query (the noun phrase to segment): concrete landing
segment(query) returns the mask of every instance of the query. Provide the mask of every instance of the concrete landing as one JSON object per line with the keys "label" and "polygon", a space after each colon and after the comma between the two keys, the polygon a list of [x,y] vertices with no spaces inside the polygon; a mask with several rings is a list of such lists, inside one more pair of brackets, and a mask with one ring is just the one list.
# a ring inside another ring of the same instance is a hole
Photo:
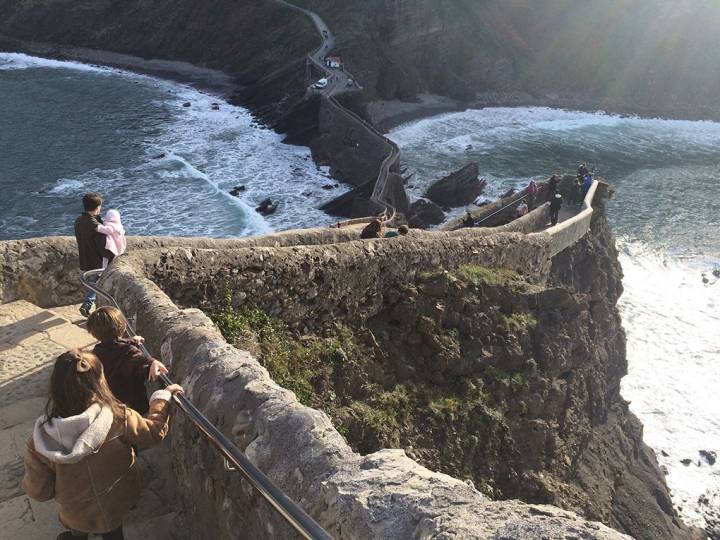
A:
{"label": "concrete landing", "polygon": [[[85,319],[78,313],[79,305],[43,309],[22,300],[0,305],[0,540],[52,540],[65,529],[59,523],[53,502],[39,503],[28,498],[19,485],[24,473],[23,459],[26,443],[31,434],[35,420],[41,413],[45,404],[49,378],[55,358],[67,349],[92,347],[96,341],[85,330]],[[138,510],[128,516],[125,538],[129,540],[141,539],[160,540],[172,538],[173,514],[169,513],[168,504],[171,491],[163,482],[170,474],[166,447],[162,446],[140,454],[140,461],[147,487],[143,493]]]}

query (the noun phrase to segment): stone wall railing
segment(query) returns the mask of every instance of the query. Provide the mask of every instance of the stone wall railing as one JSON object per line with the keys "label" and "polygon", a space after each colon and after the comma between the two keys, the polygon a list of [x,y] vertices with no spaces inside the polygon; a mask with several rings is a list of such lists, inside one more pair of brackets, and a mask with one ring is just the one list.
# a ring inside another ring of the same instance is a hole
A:
{"label": "stone wall railing", "polygon": [[538,235],[546,235],[550,237],[551,247],[551,255],[554,256],[574,244],[579,240],[589,231],[593,213],[593,201],[598,188],[599,182],[595,180],[586,195],[582,203],[582,209],[578,214],[556,225],[551,227],[540,233],[534,233]]}
{"label": "stone wall railing", "polygon": [[[32,239],[0,241],[0,304],[20,299],[25,299],[41,307],[48,307],[78,303],[84,294],[80,285],[77,249],[75,237],[45,237]],[[235,239],[183,238],[177,237],[128,237],[128,252],[150,249],[181,247],[187,249],[216,249],[262,247],[277,247],[303,245],[335,244],[358,239],[362,226],[350,226],[340,229],[321,228],[293,230],[255,237]]]}
{"label": "stone wall railing", "polygon": [[[337,539],[566,537],[572,535],[595,540],[628,539],[615,531],[553,507],[528,505],[517,501],[491,502],[468,484],[420,466],[399,450],[383,450],[363,457],[353,452],[325,414],[300,404],[292,393],[279,387],[252,355],[229,346],[209,319],[197,309],[179,309],[159,287],[145,277],[144,270],[168,255],[168,250],[150,250],[119,258],[106,272],[100,284],[117,298],[126,314],[136,321],[137,330],[146,337],[150,349],[171,367],[171,376],[185,386],[187,397],[259,467]],[[178,414],[173,420],[170,439],[173,468],[178,481],[178,493],[190,538],[235,538],[240,531],[249,538],[295,538],[282,519],[235,474],[226,470],[222,459],[211,446],[202,440],[191,424]],[[379,244],[401,250],[401,242],[347,243],[344,248],[354,253],[358,246]],[[503,246],[485,243],[483,248],[502,252]],[[299,248],[274,248],[288,255]],[[267,255],[273,248],[252,249]],[[325,267],[323,261],[316,261],[317,268]],[[382,267],[380,257],[373,263]]]}

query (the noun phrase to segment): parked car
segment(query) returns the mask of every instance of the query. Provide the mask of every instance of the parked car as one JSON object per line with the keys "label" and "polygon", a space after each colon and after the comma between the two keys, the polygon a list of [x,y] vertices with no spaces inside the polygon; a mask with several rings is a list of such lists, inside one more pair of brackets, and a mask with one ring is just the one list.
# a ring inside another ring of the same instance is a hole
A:
{"label": "parked car", "polygon": [[326,78],[322,78],[312,85],[313,90],[314,89],[322,89],[326,88],[328,84],[328,80]]}

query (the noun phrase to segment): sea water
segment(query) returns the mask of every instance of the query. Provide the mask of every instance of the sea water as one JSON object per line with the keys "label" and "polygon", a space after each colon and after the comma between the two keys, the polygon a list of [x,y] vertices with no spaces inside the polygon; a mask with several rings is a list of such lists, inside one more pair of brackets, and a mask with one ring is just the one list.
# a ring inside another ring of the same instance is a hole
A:
{"label": "sea water", "polygon": [[475,160],[488,183],[487,194],[490,199],[511,188],[523,188],[531,178],[542,179],[553,173],[574,172],[581,161],[587,161],[590,167],[609,181],[615,191],[608,208],[624,273],[624,293],[619,304],[628,341],[629,374],[623,380],[622,393],[645,426],[644,439],[657,452],[660,463],[665,467],[675,506],[687,522],[703,526],[697,500],[706,492],[720,492],[720,460],[712,466],[698,454],[702,450],[720,453],[720,282],[710,273],[720,262],[720,123],[627,118],[612,115],[537,108],[490,108],[443,115],[400,126],[389,135],[402,149],[404,164],[409,165],[411,192],[419,198],[435,180]]}
{"label": "sea water", "polygon": [[[98,190],[105,198],[105,208],[119,208],[129,235],[177,235],[227,237],[244,236],[295,227],[328,224],[333,220],[316,207],[346,190],[342,187],[321,189],[332,182],[326,169],[316,167],[307,148],[282,144],[282,136],[256,125],[248,111],[190,87],[163,80],[109,68],[36,58],[20,54],[0,54],[0,239],[21,238],[44,235],[71,234],[74,219],[81,210],[82,193]],[[280,203],[277,212],[265,218],[253,209],[267,196]],[[231,188],[243,185],[246,189],[237,197],[230,195]]]}
{"label": "sea water", "polygon": [[[492,108],[438,116],[400,127],[390,134],[403,150],[403,160],[414,174],[410,182],[410,194],[420,198],[431,182],[474,160],[488,180],[488,199],[554,172],[573,172],[581,160],[610,181],[615,191],[609,209],[625,276],[620,307],[628,337],[629,372],[621,391],[645,426],[645,438],[667,470],[674,502],[688,522],[702,524],[696,501],[704,492],[720,490],[720,463],[711,466],[699,457],[699,450],[720,451],[720,285],[709,273],[720,260],[720,123],[638,119],[540,108]],[[0,239],[71,233],[84,191],[97,190],[106,197],[106,206],[120,209],[130,234],[232,237],[332,222],[332,218],[315,209],[323,202],[343,192],[345,188],[321,189],[329,181],[327,171],[314,166],[307,148],[283,145],[281,136],[255,125],[248,111],[183,85],[107,68],[40,59],[18,54],[0,55]],[[264,219],[253,208],[266,196],[281,201],[277,213]],[[228,193],[236,185],[247,186],[239,198]],[[709,274],[709,283],[701,281],[702,272]]]}

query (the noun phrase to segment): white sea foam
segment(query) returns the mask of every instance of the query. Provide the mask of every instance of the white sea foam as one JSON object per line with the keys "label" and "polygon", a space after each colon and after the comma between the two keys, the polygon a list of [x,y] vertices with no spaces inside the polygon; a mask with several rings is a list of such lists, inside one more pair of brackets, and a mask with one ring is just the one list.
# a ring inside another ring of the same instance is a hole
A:
{"label": "white sea foam", "polygon": [[[651,250],[640,243],[620,240],[620,258],[624,272],[625,293],[620,304],[627,332],[629,371],[622,384],[623,395],[631,402],[631,409],[643,420],[645,441],[658,452],[658,459],[668,472],[667,480],[676,505],[680,507],[686,520],[702,526],[702,518],[697,510],[697,499],[707,491],[720,491],[720,463],[712,467],[700,457],[699,450],[720,452],[720,393],[720,370],[716,364],[720,354],[720,342],[717,331],[720,326],[720,283],[708,272],[718,261],[693,259],[681,261]],[[710,283],[704,284],[701,278],[702,270],[710,275]],[[684,459],[692,460],[688,466],[681,463]]]}
{"label": "white sea foam", "polygon": [[0,71],[5,70],[20,70],[38,68],[67,69],[77,71],[84,71],[98,73],[109,73],[119,71],[112,68],[70,61],[64,61],[42,58],[31,56],[21,53],[0,53]]}
{"label": "white sea foam", "polygon": [[[334,184],[327,169],[316,167],[307,148],[282,144],[282,136],[257,126],[248,111],[188,86],[116,69],[32,57],[21,54],[0,54],[0,70],[53,68],[73,70],[86,76],[111,75],[143,85],[152,90],[143,95],[155,95],[150,103],[168,119],[151,128],[139,151],[140,163],[114,169],[97,169],[74,175],[72,180],[60,179],[47,195],[72,195],[89,190],[101,191],[112,204],[124,210],[129,230],[134,234],[173,234],[223,236],[241,236],[300,226],[319,226],[331,223],[333,218],[316,209],[324,202],[346,191],[346,187],[321,189],[324,184]],[[279,203],[277,212],[265,219],[253,210],[259,202],[268,197]],[[246,188],[238,197],[230,196],[229,191],[240,184]],[[142,121],[134,118],[132,122],[142,127]]]}
{"label": "white sea foam", "polygon": [[59,179],[55,186],[52,187],[47,193],[54,194],[60,194],[64,195],[81,193],[83,191],[84,185],[82,181],[74,179]]}

